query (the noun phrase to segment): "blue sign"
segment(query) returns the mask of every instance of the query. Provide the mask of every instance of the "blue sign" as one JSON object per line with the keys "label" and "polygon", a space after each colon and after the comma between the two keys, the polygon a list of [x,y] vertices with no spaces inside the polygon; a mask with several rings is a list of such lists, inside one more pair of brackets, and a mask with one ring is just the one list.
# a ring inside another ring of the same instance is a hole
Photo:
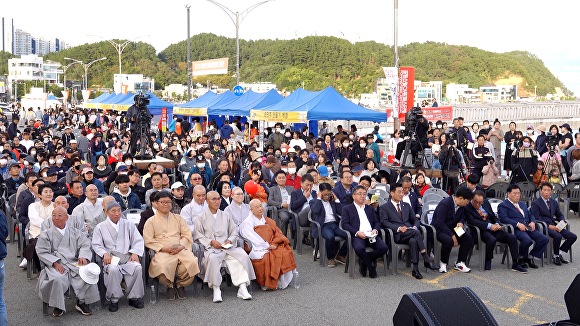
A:
{"label": "blue sign", "polygon": [[238,85],[233,88],[233,92],[236,96],[240,96],[244,94],[244,88],[241,86]]}

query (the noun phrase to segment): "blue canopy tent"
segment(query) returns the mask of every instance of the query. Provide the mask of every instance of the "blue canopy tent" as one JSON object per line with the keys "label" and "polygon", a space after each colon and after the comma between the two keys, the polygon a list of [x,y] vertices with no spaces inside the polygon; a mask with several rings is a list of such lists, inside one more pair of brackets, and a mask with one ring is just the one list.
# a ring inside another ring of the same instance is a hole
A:
{"label": "blue canopy tent", "polygon": [[238,99],[224,105],[210,108],[212,112],[207,112],[211,115],[222,115],[246,117],[250,116],[250,109],[256,109],[275,104],[282,100],[283,98],[274,88],[269,91],[264,93],[257,93],[250,90],[242,95]]}
{"label": "blue canopy tent", "polygon": [[[163,108],[167,108],[167,113],[168,119],[171,119],[173,107],[173,104],[162,100],[157,97],[152,93],[149,92],[147,93],[150,97],[150,102],[147,107],[153,116],[160,116]],[[127,111],[134,103],[134,97],[129,97],[131,98],[126,98],[115,106],[115,109],[119,111]]]}
{"label": "blue canopy tent", "polygon": [[211,91],[207,92],[201,96],[195,99],[185,103],[184,104],[176,105],[175,108],[195,108],[206,107],[213,102],[218,95]]}
{"label": "blue canopy tent", "polygon": [[116,105],[117,106],[128,99],[132,99],[134,95],[135,94],[129,93],[126,94],[120,93],[118,94],[117,94],[113,97],[104,100],[104,101],[97,105],[98,108],[105,109],[116,109]]}
{"label": "blue canopy tent", "polygon": [[107,99],[115,96],[115,93],[110,93],[106,92],[93,99],[90,99],[85,103],[83,105],[84,108],[96,108],[99,103],[101,103]]}

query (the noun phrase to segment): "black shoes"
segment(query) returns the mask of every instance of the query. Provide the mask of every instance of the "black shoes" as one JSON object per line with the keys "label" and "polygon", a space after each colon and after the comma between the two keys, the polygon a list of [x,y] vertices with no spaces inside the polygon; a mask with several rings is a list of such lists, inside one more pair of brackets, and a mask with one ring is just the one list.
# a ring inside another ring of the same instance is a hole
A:
{"label": "black shoes", "polygon": [[367,266],[361,261],[359,264],[359,270],[362,277],[366,277],[367,275]]}
{"label": "black shoes", "polygon": [[58,308],[54,308],[53,312],[53,316],[55,317],[59,317],[63,315],[64,313],[64,311]]}
{"label": "black shoes", "polygon": [[143,299],[141,298],[137,299],[129,299],[129,305],[134,307],[138,309],[140,309],[144,307]]}
{"label": "black shoes", "polygon": [[561,266],[562,264],[560,257],[561,256],[554,256],[553,259],[553,263],[558,266]]}
{"label": "black shoes", "polygon": [[485,264],[484,270],[491,270],[491,260],[487,260],[486,259]]}
{"label": "black shoes", "polygon": [[419,270],[412,270],[412,276],[417,279],[423,279],[423,277],[421,273],[420,274]]}
{"label": "black shoes", "polygon": [[518,272],[523,274],[527,274],[528,270],[519,265],[521,264],[514,263],[512,266],[512,271]]}
{"label": "black shoes", "polygon": [[79,301],[78,300],[75,307],[77,311],[86,316],[92,315],[92,311],[86,303],[82,303]]}
{"label": "black shoes", "polygon": [[424,266],[429,269],[438,271],[440,267],[439,265],[433,262],[427,263],[429,262],[424,262]]}
{"label": "black shoes", "polygon": [[568,264],[569,262],[568,260],[564,259],[562,255],[560,253],[559,258],[561,263],[564,264]]}
{"label": "black shoes", "polygon": [[527,259],[521,258],[518,261],[518,263],[521,267],[525,269],[528,268]]}
{"label": "black shoes", "polygon": [[529,258],[527,259],[526,260],[527,264],[529,267],[530,268],[536,269],[539,267],[534,263],[533,259]]}
{"label": "black shoes", "polygon": [[370,279],[371,278],[376,278],[377,276],[376,266],[376,262],[371,262],[371,264],[368,269]]}
{"label": "black shoes", "polygon": [[119,306],[118,303],[119,302],[112,303],[114,302],[111,302],[108,309],[110,312],[114,312],[118,311]]}

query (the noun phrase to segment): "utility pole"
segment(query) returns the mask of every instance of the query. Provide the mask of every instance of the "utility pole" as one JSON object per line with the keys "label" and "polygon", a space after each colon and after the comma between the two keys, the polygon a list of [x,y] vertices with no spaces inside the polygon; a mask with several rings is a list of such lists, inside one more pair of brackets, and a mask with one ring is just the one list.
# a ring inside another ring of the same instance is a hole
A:
{"label": "utility pole", "polygon": [[[393,20],[394,24],[394,65],[398,73],[399,64],[398,41],[398,0],[394,0],[394,16]],[[397,107],[392,111],[397,113],[393,115],[394,129],[400,129],[400,122],[398,114],[399,114],[399,108]],[[393,96],[398,96],[398,91],[399,87],[398,82],[395,93]],[[396,102],[398,104],[398,98]]]}
{"label": "utility pole", "polygon": [[190,46],[191,42],[190,37],[190,5],[186,3],[185,7],[187,11],[187,82],[188,80],[187,87],[187,101],[191,101],[191,87],[192,89],[191,80],[191,59],[190,52],[191,54]]}

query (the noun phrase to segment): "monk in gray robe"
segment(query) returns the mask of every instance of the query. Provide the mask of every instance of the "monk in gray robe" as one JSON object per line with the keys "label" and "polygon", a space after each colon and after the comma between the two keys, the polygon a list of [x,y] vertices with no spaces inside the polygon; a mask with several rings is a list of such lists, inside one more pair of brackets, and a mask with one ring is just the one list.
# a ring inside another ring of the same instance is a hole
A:
{"label": "monk in gray robe", "polygon": [[198,261],[192,251],[192,243],[193,243],[191,231],[186,221],[179,215],[171,213],[172,203],[172,196],[170,192],[161,190],[158,194],[157,210],[154,216],[148,219],[145,224],[143,231],[143,237],[147,248],[155,251],[155,255],[152,259],[149,268],[149,276],[158,278],[161,285],[167,286],[166,299],[171,301],[175,299],[174,281],[177,274],[176,286],[177,284],[177,296],[181,299],[186,299],[185,286],[190,285],[199,271]]}
{"label": "monk in gray robe", "polygon": [[126,285],[125,289],[129,300],[129,305],[139,309],[144,307],[143,303],[144,289],[142,271],[142,267],[140,263],[140,256],[143,256],[144,250],[144,242],[134,223],[122,218],[121,206],[115,201],[109,201],[106,207],[108,218],[96,226],[93,233],[92,242],[92,248],[95,253],[103,259],[103,264],[104,282],[106,289],[106,299],[110,301],[109,311],[114,312],[118,311],[118,301],[123,295],[123,291],[121,287],[121,283],[124,279]]}
{"label": "monk in gray robe", "polygon": [[243,202],[244,198],[244,193],[241,187],[234,187],[232,190],[232,200],[231,204],[227,206],[224,212],[228,214],[233,220],[237,230],[239,232],[240,226],[244,219],[248,217],[250,212],[250,208],[249,205]]}
{"label": "monk in gray robe", "polygon": [[91,315],[92,312],[88,305],[100,300],[97,285],[87,283],[79,276],[79,266],[87,265],[92,257],[89,239],[79,230],[67,226],[68,215],[66,209],[57,206],[52,213],[53,226],[41,233],[36,244],[36,252],[40,260],[46,265],[39,274],[37,288],[40,298],[50,306],[54,307],[53,316],[61,316],[66,311],[64,295],[71,285],[78,299],[75,308],[84,315]]}
{"label": "monk in gray robe", "polygon": [[247,290],[247,286],[255,276],[252,264],[246,252],[241,248],[237,247],[237,242],[238,234],[233,219],[219,209],[221,197],[216,191],[211,191],[207,193],[207,199],[208,209],[196,219],[194,231],[194,241],[198,242],[205,248],[203,261],[204,271],[204,281],[214,290],[213,302],[222,302],[220,286],[222,282],[221,267],[226,267],[235,286],[239,286],[237,296],[244,300],[248,300],[252,298]]}
{"label": "monk in gray robe", "polygon": [[[84,221],[74,216],[69,216],[69,218],[67,221],[67,226],[80,230],[84,233],[88,230],[85,225]],[[68,213],[69,204],[66,197],[62,196],[57,196],[54,201],[54,208],[61,207],[65,208]],[[50,218],[43,221],[41,225],[41,230],[43,231],[49,229],[53,225],[52,218]]]}
{"label": "monk in gray robe", "polygon": [[103,212],[102,199],[98,199],[98,191],[97,187],[93,184],[89,184],[86,188],[86,198],[84,202],[83,202],[73,209],[71,216],[74,216],[75,218],[83,221],[87,227],[89,235],[92,235],[94,228],[97,224],[94,220]]}

